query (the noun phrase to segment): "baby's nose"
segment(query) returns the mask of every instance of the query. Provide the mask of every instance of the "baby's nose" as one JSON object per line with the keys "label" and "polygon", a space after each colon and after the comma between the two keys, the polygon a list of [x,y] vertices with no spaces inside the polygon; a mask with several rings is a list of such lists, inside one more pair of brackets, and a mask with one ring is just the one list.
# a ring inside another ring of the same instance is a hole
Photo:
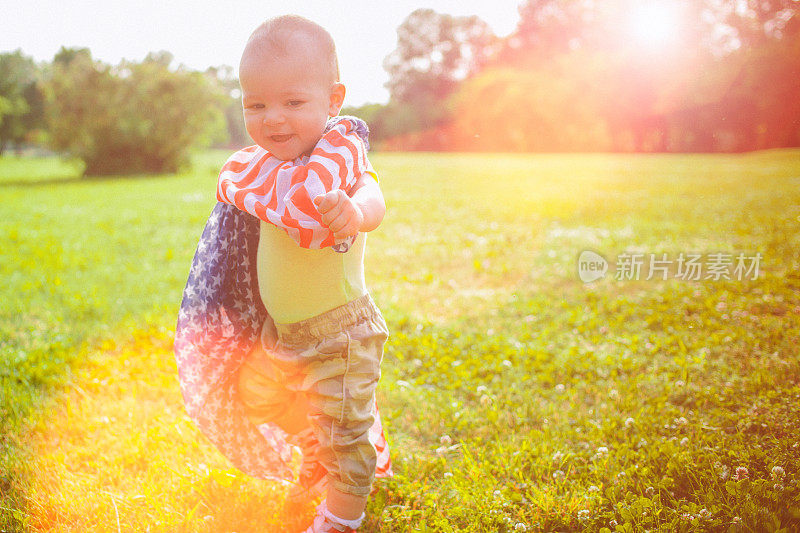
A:
{"label": "baby's nose", "polygon": [[270,125],[279,124],[283,122],[284,118],[283,114],[279,108],[273,107],[269,108],[265,111],[263,121],[265,125]]}

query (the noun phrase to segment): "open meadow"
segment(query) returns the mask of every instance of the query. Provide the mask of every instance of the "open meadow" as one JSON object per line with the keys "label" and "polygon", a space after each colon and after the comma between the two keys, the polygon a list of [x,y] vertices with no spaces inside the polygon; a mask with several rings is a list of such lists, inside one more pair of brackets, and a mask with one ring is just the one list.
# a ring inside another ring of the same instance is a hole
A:
{"label": "open meadow", "polygon": [[[396,476],[379,482],[368,507],[364,531],[796,531],[800,521],[800,151],[771,151],[737,155],[605,155],[374,154],[388,208],[384,224],[367,238],[366,281],[391,330],[378,393]],[[246,532],[281,531],[283,486],[241,475],[202,437],[184,413],[171,346],[177,310],[197,240],[214,203],[216,174],[227,154],[211,151],[195,156],[193,168],[176,176],[79,180],[76,167],[51,159],[0,158],[0,384],[0,531],[75,531]],[[578,258],[587,249],[609,261],[605,277],[586,284],[579,275]]]}

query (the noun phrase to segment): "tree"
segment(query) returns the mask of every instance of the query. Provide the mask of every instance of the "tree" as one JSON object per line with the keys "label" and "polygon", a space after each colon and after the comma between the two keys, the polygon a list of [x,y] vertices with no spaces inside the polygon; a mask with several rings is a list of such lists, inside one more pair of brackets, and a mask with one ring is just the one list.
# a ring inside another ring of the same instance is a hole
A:
{"label": "tree", "polygon": [[392,101],[415,115],[416,119],[411,121],[418,127],[423,129],[435,126],[448,118],[444,101],[452,94],[462,81],[478,71],[491,53],[493,44],[496,40],[488,25],[477,16],[459,17],[438,13],[430,9],[418,9],[410,14],[397,30],[398,38],[396,49],[384,60],[384,67],[391,77],[387,85],[390,91]]}
{"label": "tree", "polygon": [[778,40],[797,31],[800,21],[800,2],[796,0],[740,0],[736,2],[727,2],[719,0],[704,0],[707,4],[707,9],[711,12],[718,23],[728,28],[729,31],[722,33],[725,37],[722,44],[728,50],[757,47],[771,40]]}
{"label": "tree", "polygon": [[229,66],[221,66],[217,67],[209,67],[205,72],[211,84],[217,87],[225,100],[224,113],[228,135],[227,142],[230,146],[239,148],[252,144],[251,140],[245,126],[242,109],[241,92],[238,78],[234,74],[233,68]]}
{"label": "tree", "polygon": [[540,59],[545,59],[574,50],[584,45],[588,38],[592,20],[597,9],[591,0],[529,0],[519,7],[520,18],[515,31],[505,42],[506,46],[503,55],[507,60],[516,56],[515,50],[521,51],[524,56],[532,55]]}
{"label": "tree", "polygon": [[[468,150],[519,152],[542,151],[593,151],[608,149],[608,134],[602,118],[597,111],[599,101],[589,87],[590,77],[572,76],[564,74],[579,72],[574,68],[578,58],[563,56],[546,68],[527,69],[509,68],[491,68],[465,83],[455,98],[454,126],[456,149]],[[591,64],[591,58],[579,58],[582,64]]]}
{"label": "tree", "polygon": [[165,52],[148,55],[142,63],[124,62],[114,67],[93,60],[88,50],[62,49],[54,60],[46,84],[48,130],[52,147],[83,160],[88,175],[173,172],[187,162],[190,149],[207,144],[225,132],[221,98],[202,73],[170,68],[172,56]]}
{"label": "tree", "polygon": [[683,134],[678,149],[699,151],[738,151],[795,146],[800,145],[800,31],[778,39],[773,39],[756,46],[740,48],[717,60],[698,76],[683,85],[681,97],[676,99],[678,105],[667,115],[672,127]]}
{"label": "tree", "polygon": [[43,98],[37,80],[37,67],[31,58],[24,56],[19,49],[14,52],[0,54],[0,155],[4,152],[9,143],[19,144],[24,141],[31,132],[41,126],[43,122]]}

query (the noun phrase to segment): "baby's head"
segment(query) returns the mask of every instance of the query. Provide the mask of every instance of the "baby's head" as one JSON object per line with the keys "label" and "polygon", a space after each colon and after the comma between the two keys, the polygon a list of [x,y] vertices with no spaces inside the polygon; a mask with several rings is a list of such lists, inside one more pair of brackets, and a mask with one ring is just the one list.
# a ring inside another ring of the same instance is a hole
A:
{"label": "baby's head", "polygon": [[328,118],[338,114],[345,96],[345,87],[339,81],[338,65],[334,43],[329,33],[317,24],[298,16],[289,15],[270,19],[257,28],[250,37],[241,58],[239,72],[246,129],[256,143],[280,159],[290,161],[311,152],[323,133]]}

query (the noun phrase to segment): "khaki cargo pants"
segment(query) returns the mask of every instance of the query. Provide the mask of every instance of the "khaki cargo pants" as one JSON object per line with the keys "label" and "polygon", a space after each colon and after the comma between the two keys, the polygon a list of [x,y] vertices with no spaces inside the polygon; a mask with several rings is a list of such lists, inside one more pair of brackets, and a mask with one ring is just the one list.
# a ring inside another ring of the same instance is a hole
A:
{"label": "khaki cargo pants", "polygon": [[275,324],[269,319],[262,329],[261,340],[248,356],[239,373],[239,393],[248,415],[255,424],[274,423],[290,433],[296,433],[311,424],[322,449],[318,457],[327,470],[329,484],[342,492],[362,496],[370,494],[376,466],[376,450],[369,440],[369,429],[374,424],[373,408],[384,344],[388,336],[388,331],[384,320],[369,294],[365,295],[315,317],[291,324]]}

